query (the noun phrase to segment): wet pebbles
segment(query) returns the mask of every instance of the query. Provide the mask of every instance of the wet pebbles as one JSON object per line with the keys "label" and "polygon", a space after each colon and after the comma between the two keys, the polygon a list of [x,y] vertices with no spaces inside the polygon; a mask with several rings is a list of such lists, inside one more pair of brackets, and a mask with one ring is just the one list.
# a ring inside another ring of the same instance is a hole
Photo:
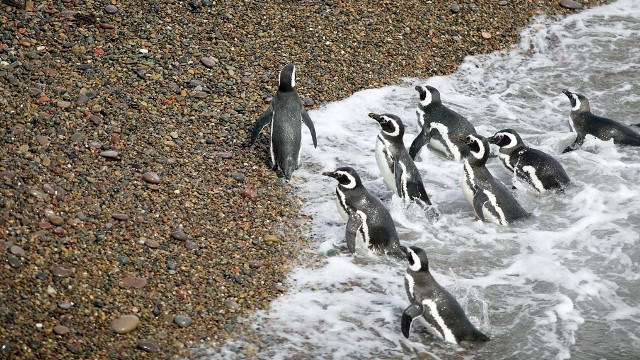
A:
{"label": "wet pebbles", "polygon": [[[463,0],[449,3],[417,1],[344,2],[324,1],[303,3],[218,1],[84,1],[38,2],[6,1],[0,7],[0,214],[0,256],[4,265],[0,288],[0,351],[9,358],[91,358],[122,359],[187,357],[195,346],[244,335],[241,319],[286,292],[286,275],[305,243],[306,220],[300,216],[291,186],[268,167],[268,131],[263,132],[254,146],[246,147],[255,120],[264,111],[276,89],[279,69],[289,61],[298,64],[298,90],[308,108],[344,98],[359,90],[400,82],[399,77],[426,77],[452,72],[466,55],[490,52],[517,42],[519,29],[536,13],[566,14],[577,4],[572,1],[527,1]],[[585,0],[582,5],[594,6],[605,1]]]}

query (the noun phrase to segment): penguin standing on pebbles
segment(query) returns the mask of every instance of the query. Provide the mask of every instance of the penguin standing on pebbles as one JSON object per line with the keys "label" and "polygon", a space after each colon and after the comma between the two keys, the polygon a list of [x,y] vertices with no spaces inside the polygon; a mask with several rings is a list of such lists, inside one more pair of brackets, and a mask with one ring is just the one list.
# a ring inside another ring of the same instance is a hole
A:
{"label": "penguin standing on pebbles", "polygon": [[474,134],[466,136],[465,141],[468,145],[470,150],[470,154],[464,162],[464,172],[461,185],[464,196],[473,207],[477,217],[483,221],[492,222],[499,225],[505,226],[510,224],[516,220],[528,217],[530,214],[524,210],[505,186],[498,180],[494,178],[485,165],[488,158],[490,150],[488,140],[480,135]]}
{"label": "penguin standing on pebbles", "polygon": [[383,176],[385,184],[407,204],[417,199],[427,205],[431,205],[431,203],[425,189],[419,172],[403,143],[404,130],[404,126],[399,117],[391,114],[384,114],[380,115],[372,113],[368,115],[380,124],[382,130],[377,137],[375,155],[377,164]]}
{"label": "penguin standing on pebbles", "polygon": [[563,92],[569,99],[572,107],[570,114],[571,121],[570,124],[572,128],[577,134],[575,141],[562,152],[564,153],[579,149],[583,143],[587,134],[589,134],[601,140],[606,141],[612,139],[615,144],[636,146],[640,146],[640,134],[629,127],[614,120],[598,116],[591,113],[588,99],[584,95],[571,92],[565,89]]}
{"label": "penguin standing on pebbles", "polygon": [[305,109],[295,88],[295,64],[288,64],[281,71],[279,77],[279,86],[267,110],[258,118],[251,135],[251,145],[253,145],[264,126],[271,124],[270,144],[271,164],[273,168],[279,167],[288,181],[293,172],[300,166],[301,131],[301,125],[302,121],[309,128],[315,149],[318,145],[314,125]]}
{"label": "penguin standing on pebbles", "polygon": [[428,144],[435,149],[443,153],[447,156],[457,161],[463,161],[469,154],[469,150],[465,142],[459,139],[469,134],[476,133],[474,126],[464,117],[458,113],[448,108],[442,103],[439,91],[435,88],[428,85],[415,87],[420,96],[420,101],[416,110],[419,124],[422,129],[421,133],[416,137],[411,145],[409,153],[413,160],[423,147]]}
{"label": "penguin standing on pebbles", "polygon": [[463,341],[476,342],[489,342],[490,338],[475,328],[466,315],[460,304],[456,300],[448,291],[438,284],[429,271],[428,264],[428,258],[424,250],[418,247],[402,247],[409,264],[405,278],[405,288],[410,304],[403,312],[401,322],[401,329],[404,336],[408,338],[410,334],[410,329],[414,320],[418,319],[428,330],[439,338],[451,343],[457,344]]}
{"label": "penguin standing on pebbles", "polygon": [[355,253],[356,241],[356,235],[360,234],[366,246],[376,253],[385,253],[400,259],[404,259],[404,254],[401,250],[394,222],[388,211],[376,197],[370,194],[363,185],[359,176],[352,167],[341,167],[332,172],[325,172],[321,174],[336,179],[339,183],[336,189],[336,203],[338,211],[347,224],[345,234],[348,249],[351,253]]}
{"label": "penguin standing on pebbles", "polygon": [[520,136],[515,130],[509,129],[504,129],[495,133],[493,137],[487,138],[488,142],[500,146],[499,158],[506,169],[534,187],[538,192],[544,193],[549,190],[554,189],[560,190],[571,181],[565,171],[558,161],[549,155],[539,150],[531,148],[525,145]]}

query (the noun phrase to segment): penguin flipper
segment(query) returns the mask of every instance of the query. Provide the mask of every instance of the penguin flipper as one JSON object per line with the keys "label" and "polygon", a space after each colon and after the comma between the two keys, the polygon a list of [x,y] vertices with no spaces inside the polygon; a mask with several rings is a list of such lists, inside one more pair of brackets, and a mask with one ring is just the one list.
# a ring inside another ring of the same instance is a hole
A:
{"label": "penguin flipper", "polygon": [[423,315],[424,310],[423,306],[420,302],[414,301],[410,306],[405,309],[402,315],[401,324],[401,330],[403,335],[408,338],[410,334],[410,330],[412,322],[417,318]]}
{"label": "penguin flipper", "polygon": [[483,209],[484,204],[489,201],[489,198],[485,191],[476,184],[474,188],[475,193],[473,199],[473,203],[474,211],[477,217],[484,222],[485,220]]}
{"label": "penguin flipper", "polygon": [[356,241],[357,232],[358,232],[362,225],[362,219],[354,211],[350,211],[345,232],[345,237],[349,251],[352,253],[355,253]]}
{"label": "penguin flipper", "polygon": [[273,110],[271,104],[265,111],[257,120],[252,131],[250,145],[253,145],[262,129],[269,123],[271,122],[273,115]]}
{"label": "penguin flipper", "polygon": [[423,127],[421,132],[413,141],[410,147],[409,153],[412,159],[415,160],[415,158],[422,148],[428,143],[430,142],[431,136],[429,132],[425,127]]}
{"label": "penguin flipper", "polygon": [[308,128],[310,131],[312,138],[314,146],[314,148],[317,148],[317,140],[314,125],[310,117],[305,109],[303,109],[302,112],[302,120]]}
{"label": "penguin flipper", "polygon": [[562,153],[565,153],[579,149],[582,145],[585,139],[585,135],[578,134],[574,142],[571,144],[566,148],[564,150]]}
{"label": "penguin flipper", "polygon": [[403,183],[402,176],[404,171],[395,157],[392,157],[393,161],[393,172],[395,176],[396,187],[398,194],[397,194],[400,198],[404,200],[406,196],[405,191],[405,187]]}

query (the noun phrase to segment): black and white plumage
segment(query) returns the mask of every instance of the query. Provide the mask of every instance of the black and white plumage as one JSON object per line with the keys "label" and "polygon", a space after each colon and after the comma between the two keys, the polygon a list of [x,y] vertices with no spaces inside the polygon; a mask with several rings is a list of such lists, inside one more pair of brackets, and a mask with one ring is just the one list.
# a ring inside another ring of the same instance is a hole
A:
{"label": "black and white plumage", "polygon": [[561,189],[569,183],[570,179],[559,162],[549,155],[539,150],[531,148],[525,145],[520,136],[515,130],[509,129],[504,129],[497,132],[491,137],[487,139],[489,143],[495,144],[500,147],[499,154],[499,158],[506,169],[517,176],[517,177],[533,186],[538,192],[543,193],[552,189]]}
{"label": "black and white plumage", "polygon": [[463,116],[447,107],[442,103],[439,91],[435,88],[426,84],[425,86],[416,86],[415,89],[419,92],[420,100],[416,112],[421,129],[421,133],[414,139],[410,148],[410,156],[414,159],[423,147],[428,144],[433,148],[443,153],[447,156],[457,161],[461,161],[468,156],[469,152],[467,144],[460,139],[469,134],[476,133],[474,126]]}
{"label": "black and white plumage", "polygon": [[464,162],[464,166],[463,177],[461,183],[463,193],[468,202],[472,205],[477,216],[480,220],[505,226],[510,224],[514,221],[523,218],[528,217],[530,214],[524,210],[505,186],[498,180],[494,178],[485,165],[490,153],[488,139],[476,134],[466,136],[465,141],[468,145],[470,150],[470,154]]}
{"label": "black and white plumage", "polygon": [[279,77],[279,87],[266,111],[258,118],[251,135],[251,145],[254,144],[260,132],[267,124],[271,124],[270,144],[271,164],[273,168],[279,167],[286,179],[290,179],[294,170],[298,168],[300,163],[301,133],[301,125],[303,121],[310,131],[314,146],[317,147],[316,133],[313,123],[305,109],[295,88],[295,64],[288,64],[281,71]]}
{"label": "black and white plumage", "polygon": [[438,284],[431,274],[428,267],[428,258],[424,250],[418,247],[402,247],[409,263],[405,277],[405,288],[410,304],[403,312],[401,323],[401,329],[404,336],[408,339],[413,321],[417,319],[426,326],[429,331],[438,337],[451,343],[459,343],[463,341],[478,342],[490,341],[490,338],[481,332],[470,322],[461,306],[457,301],[448,291]]}
{"label": "black and white plumage", "polygon": [[335,178],[339,183],[336,189],[336,204],[340,214],[347,224],[345,234],[348,250],[355,254],[356,240],[357,233],[361,235],[366,247],[377,253],[385,253],[398,258],[405,258],[401,250],[398,237],[393,219],[386,208],[375,196],[371,195],[363,185],[357,172],[352,167],[341,167],[332,172],[324,172],[323,175]]}
{"label": "black and white plumage", "polygon": [[570,126],[577,134],[575,141],[564,150],[563,153],[569,152],[580,148],[584,141],[587,134],[591,135],[601,140],[606,141],[612,139],[615,144],[636,146],[640,146],[640,134],[632,129],[628,126],[614,120],[598,116],[591,113],[588,99],[584,95],[571,92],[565,89],[563,92],[569,99],[572,107],[570,114]]}
{"label": "black and white plumage", "polygon": [[377,164],[380,170],[386,185],[403,200],[405,204],[417,199],[431,206],[431,202],[427,194],[419,172],[403,143],[404,130],[404,126],[400,118],[391,114],[384,114],[380,115],[371,113],[368,116],[378,121],[381,127],[381,131],[377,137],[375,155]]}

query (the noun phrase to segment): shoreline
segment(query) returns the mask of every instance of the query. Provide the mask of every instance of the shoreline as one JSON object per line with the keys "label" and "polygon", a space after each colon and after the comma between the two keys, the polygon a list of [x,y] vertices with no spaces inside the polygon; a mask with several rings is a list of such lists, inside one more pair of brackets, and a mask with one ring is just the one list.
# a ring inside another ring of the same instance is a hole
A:
{"label": "shoreline", "polygon": [[[519,42],[519,33],[535,14],[564,15],[574,12],[558,5],[559,1],[461,1],[455,13],[451,4],[378,2],[304,1],[294,4],[218,1],[183,3],[171,0],[161,4],[125,0],[100,3],[52,2],[3,3],[0,9],[0,118],[0,249],[4,257],[0,297],[0,354],[7,358],[83,358],[134,359],[198,357],[189,349],[245,336],[243,317],[268,308],[271,301],[286,292],[286,274],[306,256],[319,261],[318,255],[306,253],[308,224],[292,186],[268,168],[268,136],[264,130],[253,147],[247,147],[254,122],[265,109],[276,88],[279,69],[292,60],[298,67],[298,90],[308,110],[347,97],[360,90],[398,83],[400,76],[421,78],[452,73],[466,56],[504,49]],[[591,7],[612,1],[583,1]]]}

